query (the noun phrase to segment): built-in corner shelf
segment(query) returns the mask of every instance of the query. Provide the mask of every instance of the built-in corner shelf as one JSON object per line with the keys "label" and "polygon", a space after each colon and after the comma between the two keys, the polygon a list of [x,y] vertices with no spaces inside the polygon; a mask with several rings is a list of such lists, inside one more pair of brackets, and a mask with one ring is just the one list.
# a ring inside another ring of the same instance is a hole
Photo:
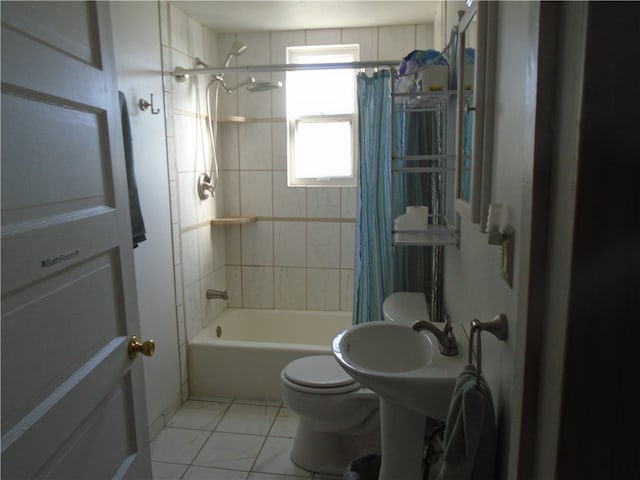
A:
{"label": "built-in corner shelf", "polygon": [[243,124],[246,123],[282,123],[286,122],[286,118],[282,117],[267,117],[263,118],[253,117],[248,117],[240,115],[219,115],[218,120],[219,123]]}
{"label": "built-in corner shelf", "polygon": [[256,216],[250,217],[224,217],[213,219],[211,221],[211,225],[224,225],[241,224],[252,223],[256,222]]}
{"label": "built-in corner shelf", "polygon": [[218,118],[218,122],[223,123],[245,123],[247,122],[247,118],[245,116],[233,115],[220,115]]}

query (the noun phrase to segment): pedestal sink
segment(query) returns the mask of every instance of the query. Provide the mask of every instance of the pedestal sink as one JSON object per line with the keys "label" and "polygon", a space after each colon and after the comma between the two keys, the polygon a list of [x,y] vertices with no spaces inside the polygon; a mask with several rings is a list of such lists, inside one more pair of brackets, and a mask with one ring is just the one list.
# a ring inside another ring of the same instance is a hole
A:
{"label": "pedestal sink", "polygon": [[[352,326],[335,337],[332,344],[333,354],[343,369],[364,386],[380,395],[380,407],[382,446],[382,461],[379,480],[412,479],[422,479],[423,436],[426,416],[445,421],[456,379],[466,363],[463,346],[458,341],[459,355],[447,358],[439,353],[436,339],[429,333],[415,331],[408,325],[380,321]],[[458,326],[453,326],[457,338],[464,338]]]}

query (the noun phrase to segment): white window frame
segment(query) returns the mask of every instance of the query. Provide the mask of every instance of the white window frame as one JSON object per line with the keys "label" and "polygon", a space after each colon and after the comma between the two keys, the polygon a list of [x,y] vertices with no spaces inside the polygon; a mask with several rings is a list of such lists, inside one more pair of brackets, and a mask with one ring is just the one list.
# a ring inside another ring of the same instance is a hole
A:
{"label": "white window frame", "polygon": [[[339,187],[356,186],[357,182],[358,146],[358,121],[357,108],[356,77],[354,72],[353,79],[353,107],[351,112],[337,113],[305,112],[295,115],[287,107],[287,131],[288,153],[287,157],[288,186],[333,187]],[[350,168],[351,174],[347,176],[324,176],[315,178],[305,177],[299,177],[296,173],[296,134],[298,125],[304,123],[330,123],[332,122],[346,122],[351,124],[351,163]],[[324,45],[287,48],[287,63],[299,63],[299,57],[303,55],[306,57],[311,56],[326,57],[327,55],[348,53],[353,55],[352,61],[359,61],[359,44],[345,44],[343,45]],[[288,96],[287,101],[288,106],[292,99]],[[313,63],[330,63],[328,62],[318,61]],[[313,92],[316,94],[324,92]]]}

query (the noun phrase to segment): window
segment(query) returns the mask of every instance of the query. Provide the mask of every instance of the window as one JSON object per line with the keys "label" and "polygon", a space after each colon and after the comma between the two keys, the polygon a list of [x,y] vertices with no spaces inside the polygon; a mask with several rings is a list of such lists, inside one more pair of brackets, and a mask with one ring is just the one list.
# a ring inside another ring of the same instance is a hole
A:
{"label": "window", "polygon": [[[287,72],[286,85],[286,101],[288,136],[288,185],[293,186],[356,186],[357,146],[356,79],[353,69],[328,69],[326,70],[308,70]],[[287,47],[287,63],[307,64],[312,63],[338,63],[359,61],[359,45],[334,45],[321,46]]]}

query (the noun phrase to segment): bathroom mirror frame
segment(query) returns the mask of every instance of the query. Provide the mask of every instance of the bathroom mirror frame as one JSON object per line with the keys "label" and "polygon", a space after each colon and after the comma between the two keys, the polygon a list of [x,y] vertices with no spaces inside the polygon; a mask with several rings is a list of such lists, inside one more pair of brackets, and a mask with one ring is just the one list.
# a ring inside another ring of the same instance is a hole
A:
{"label": "bathroom mirror frame", "polygon": [[[496,25],[497,7],[496,2],[473,1],[462,15],[458,24],[457,83],[455,208],[458,214],[476,224],[480,224],[481,231],[485,231],[487,211],[491,196],[491,188],[494,102],[495,90],[495,75]],[[468,183],[465,196],[463,185],[463,148],[465,113],[473,115],[471,147]],[[473,74],[472,100],[468,101],[469,91],[465,94],[465,82],[469,84],[469,80],[464,77],[464,54],[466,46],[475,44],[475,58]]]}

